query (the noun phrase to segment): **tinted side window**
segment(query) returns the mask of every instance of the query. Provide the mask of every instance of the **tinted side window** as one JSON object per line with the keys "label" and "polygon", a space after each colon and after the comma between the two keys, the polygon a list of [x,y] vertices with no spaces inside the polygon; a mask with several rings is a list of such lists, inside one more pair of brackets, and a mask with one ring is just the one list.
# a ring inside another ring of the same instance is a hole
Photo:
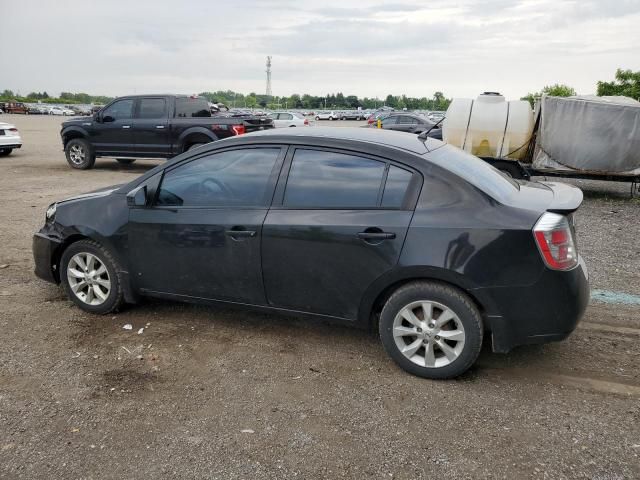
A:
{"label": "tinted side window", "polygon": [[391,165],[389,169],[382,200],[382,207],[393,208],[399,208],[401,207],[413,173]]}
{"label": "tinted side window", "polygon": [[211,117],[211,113],[208,102],[206,99],[198,97],[194,98],[190,97],[177,97],[175,101],[175,117]]}
{"label": "tinted side window", "polygon": [[382,119],[382,122],[383,126],[395,125],[396,124],[399,117],[397,116],[390,116]]}
{"label": "tinted side window", "polygon": [[284,205],[294,207],[330,208],[334,207],[357,208],[376,207],[378,195],[385,167],[385,163],[361,157],[338,153],[323,151],[297,149],[293,158],[284,197]]}
{"label": "tinted side window", "polygon": [[290,120],[294,117],[290,114],[286,113],[281,113],[279,117],[279,119]]}
{"label": "tinted side window", "polygon": [[128,119],[132,118],[132,113],[134,101],[133,99],[126,99],[115,102],[105,109],[102,115],[103,119],[107,117],[111,117],[115,120],[124,119]]}
{"label": "tinted side window", "polygon": [[166,100],[162,98],[144,98],[140,100],[138,118],[146,118],[151,119],[164,118],[166,115]]}
{"label": "tinted side window", "polygon": [[158,195],[157,205],[188,206],[253,206],[264,205],[268,203],[266,196],[271,173],[280,152],[280,148],[254,148],[221,152],[197,159],[165,173]]}

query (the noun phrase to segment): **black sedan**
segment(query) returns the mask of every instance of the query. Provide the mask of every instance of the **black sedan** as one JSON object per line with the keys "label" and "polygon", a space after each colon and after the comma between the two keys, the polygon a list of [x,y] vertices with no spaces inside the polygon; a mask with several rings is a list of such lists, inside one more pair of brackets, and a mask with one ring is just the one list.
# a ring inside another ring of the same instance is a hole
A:
{"label": "black sedan", "polygon": [[294,132],[266,131],[215,142],[185,153],[125,185],[75,197],[50,205],[43,228],[34,236],[33,247],[37,276],[63,285],[70,299],[85,311],[104,314],[149,296],[208,303],[216,302],[335,321],[378,330],[386,351],[404,370],[427,378],[449,378],[461,374],[475,362],[484,338],[489,337],[494,351],[505,352],[517,345],[562,340],[573,331],[589,300],[586,266],[578,254],[572,214],[582,202],[581,190],[564,184],[515,182],[479,159],[441,142],[403,133],[354,128],[317,128]]}

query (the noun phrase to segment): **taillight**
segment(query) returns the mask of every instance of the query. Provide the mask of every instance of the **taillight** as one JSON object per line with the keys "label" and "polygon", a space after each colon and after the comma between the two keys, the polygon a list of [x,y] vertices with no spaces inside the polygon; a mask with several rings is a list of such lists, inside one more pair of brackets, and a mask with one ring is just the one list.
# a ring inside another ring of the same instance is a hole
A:
{"label": "taillight", "polygon": [[16,128],[10,128],[8,129],[10,132],[14,132],[17,133],[18,131],[18,129]]}
{"label": "taillight", "polygon": [[309,125],[309,123],[308,119],[304,119],[304,125]]}
{"label": "taillight", "polygon": [[245,126],[243,125],[232,125],[231,128],[233,131],[235,135],[240,135],[245,133]]}
{"label": "taillight", "polygon": [[569,270],[578,264],[578,256],[573,232],[567,216],[555,213],[545,212],[540,218],[534,227],[533,232],[538,247],[546,265],[550,268],[556,270]]}

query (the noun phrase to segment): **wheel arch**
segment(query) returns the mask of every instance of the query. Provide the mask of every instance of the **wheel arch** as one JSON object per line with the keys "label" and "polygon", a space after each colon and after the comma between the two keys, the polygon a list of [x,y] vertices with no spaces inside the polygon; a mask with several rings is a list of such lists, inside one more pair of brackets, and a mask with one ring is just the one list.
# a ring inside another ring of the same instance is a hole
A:
{"label": "wheel arch", "polygon": [[218,140],[218,138],[214,133],[209,131],[203,127],[195,127],[186,130],[179,136],[178,143],[179,147],[178,152],[181,153],[187,151],[190,146],[196,143],[209,143]]}
{"label": "wheel arch", "polygon": [[63,147],[66,147],[67,143],[71,140],[79,138],[88,139],[88,135],[86,131],[78,127],[69,127],[62,132]]}
{"label": "wheel arch", "polygon": [[475,304],[483,317],[494,314],[496,310],[492,301],[461,274],[446,269],[435,267],[425,266],[423,267],[408,267],[395,269],[378,278],[367,290],[363,296],[359,307],[357,323],[362,328],[374,330],[377,324],[377,317],[388,298],[399,288],[408,283],[419,281],[433,281],[453,287],[465,293]]}
{"label": "wheel arch", "polygon": [[133,289],[130,280],[127,264],[114,246],[106,239],[101,235],[85,231],[78,231],[66,236],[53,253],[52,262],[54,277],[58,284],[61,280],[60,274],[61,268],[60,262],[65,251],[72,245],[83,240],[89,240],[97,243],[106,248],[119,264],[120,268],[119,272],[122,280],[122,287],[125,299],[129,303],[136,303],[138,300],[138,296]]}

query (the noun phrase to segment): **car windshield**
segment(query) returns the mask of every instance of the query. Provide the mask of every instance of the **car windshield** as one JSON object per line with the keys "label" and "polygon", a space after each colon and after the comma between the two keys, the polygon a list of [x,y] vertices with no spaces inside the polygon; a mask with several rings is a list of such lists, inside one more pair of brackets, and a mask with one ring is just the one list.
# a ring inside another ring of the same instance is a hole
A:
{"label": "car windshield", "polygon": [[489,195],[501,203],[508,204],[511,196],[519,190],[519,184],[495,168],[479,158],[453,146],[445,145],[425,154],[429,161],[455,174]]}

